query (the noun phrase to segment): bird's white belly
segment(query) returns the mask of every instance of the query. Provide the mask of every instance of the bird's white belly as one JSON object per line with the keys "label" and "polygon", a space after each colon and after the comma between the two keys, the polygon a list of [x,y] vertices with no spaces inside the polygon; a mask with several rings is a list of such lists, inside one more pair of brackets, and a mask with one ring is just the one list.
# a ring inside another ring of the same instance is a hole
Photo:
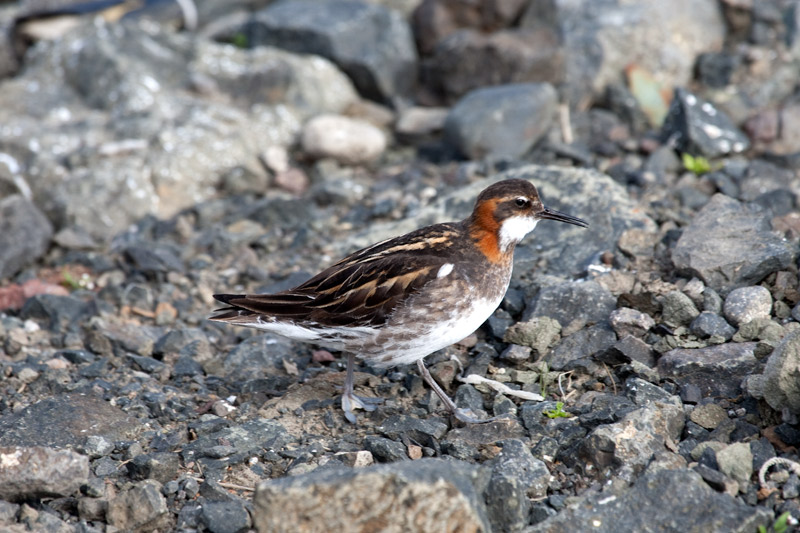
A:
{"label": "bird's white belly", "polygon": [[491,315],[501,302],[503,295],[498,298],[490,299],[473,299],[468,306],[452,308],[449,313],[445,312],[444,318],[434,319],[427,309],[419,308],[412,311],[413,318],[419,321],[417,326],[408,328],[417,330],[417,334],[409,338],[387,332],[379,335],[372,344],[373,348],[366,350],[361,354],[370,364],[380,367],[413,363],[436,351],[444,348],[464,339],[480,327]]}

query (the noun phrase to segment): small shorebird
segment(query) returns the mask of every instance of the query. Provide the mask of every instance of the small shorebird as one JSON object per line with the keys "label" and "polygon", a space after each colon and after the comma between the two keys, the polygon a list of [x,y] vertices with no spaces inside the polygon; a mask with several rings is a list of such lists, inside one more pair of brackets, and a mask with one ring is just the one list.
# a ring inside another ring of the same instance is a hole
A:
{"label": "small shorebird", "polygon": [[217,310],[211,320],[269,331],[295,340],[323,345],[348,354],[347,372],[341,404],[347,419],[355,423],[354,407],[372,411],[381,399],[355,396],[353,389],[353,374],[356,355],[379,368],[416,362],[422,377],[460,421],[473,423],[487,421],[474,418],[469,411],[458,408],[431,376],[423,361],[426,356],[465,338],[485,322],[501,303],[510,282],[515,247],[543,218],[588,227],[584,220],[544,207],[533,184],[521,179],[510,179],[494,183],[479,194],[472,214],[463,221],[433,225],[373,245],[353,253],[297,287],[279,293],[248,295],[218,294],[213,296],[228,306]]}

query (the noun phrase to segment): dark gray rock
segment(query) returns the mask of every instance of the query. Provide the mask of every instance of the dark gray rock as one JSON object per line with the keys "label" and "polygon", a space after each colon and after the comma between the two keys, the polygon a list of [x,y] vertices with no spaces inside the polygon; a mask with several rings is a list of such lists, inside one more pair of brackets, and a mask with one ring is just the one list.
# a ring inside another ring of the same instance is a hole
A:
{"label": "dark gray rock", "polygon": [[70,295],[40,294],[27,299],[19,314],[23,318],[46,322],[46,327],[55,332],[76,328],[96,310],[91,304],[77,297]]}
{"label": "dark gray rock", "polygon": [[489,318],[486,322],[492,334],[499,339],[503,339],[508,328],[515,323],[510,313],[499,307]]}
{"label": "dark gray rock", "polygon": [[436,459],[422,459],[356,469],[331,469],[272,480],[259,485],[254,498],[253,523],[258,531],[291,532],[301,530],[304,523],[324,524],[327,531],[362,530],[388,523],[400,531],[434,531],[440,529],[443,515],[447,517],[448,527],[455,531],[491,531],[482,495],[487,482],[488,470],[484,471],[473,465]]}
{"label": "dark gray rock", "polygon": [[137,455],[133,460],[127,463],[127,467],[130,477],[135,480],[153,479],[162,484],[177,478],[180,465],[180,461],[177,453],[165,452],[157,452],[153,453]]}
{"label": "dark gray rock", "polygon": [[124,440],[134,437],[142,428],[138,421],[102,399],[87,395],[73,394],[64,394],[39,401],[16,413],[11,413],[0,417],[0,446],[42,446],[59,448],[68,447],[81,447],[89,435],[99,435],[110,441]]}
{"label": "dark gray rock", "polygon": [[631,336],[626,336],[615,343],[605,351],[595,354],[595,358],[606,363],[614,365],[636,361],[649,367],[654,367],[656,363],[655,353],[651,346],[642,340]]}
{"label": "dark gray rock", "polygon": [[641,474],[653,459],[654,454],[663,453],[665,443],[670,442],[674,443],[679,441],[684,424],[684,412],[677,397],[674,401],[666,402],[658,401],[648,403],[641,407],[628,413],[618,422],[602,425],[593,430],[579,445],[579,455],[602,472],[612,471],[621,478],[632,481]]}
{"label": "dark gray rock", "polygon": [[0,199],[0,279],[4,279],[14,275],[46,252],[53,234],[53,228],[50,222],[36,206],[22,195],[13,195]]}
{"label": "dark gray rock", "polygon": [[672,260],[678,269],[701,279],[714,290],[726,292],[738,287],[756,284],[772,272],[784,269],[792,262],[794,254],[789,243],[770,230],[770,224],[763,212],[721,194],[716,194],[684,230],[672,252]]}
{"label": "dark gray rock", "polygon": [[15,520],[20,508],[20,505],[9,502],[0,499],[0,524],[6,524],[17,521]]}
{"label": "dark gray rock", "polygon": [[465,426],[452,429],[448,432],[445,438],[449,443],[454,443],[458,442],[467,444],[473,448],[484,445],[492,444],[509,439],[522,439],[525,435],[525,430],[519,422],[517,418],[503,418],[479,424],[466,424]]}
{"label": "dark gray rock", "polygon": [[451,2],[447,0],[424,0],[419,3],[414,2],[414,8],[412,16],[413,28],[418,47],[423,55],[430,55],[439,41],[459,28],[476,28],[488,33],[513,26],[525,7],[525,2],[521,0],[514,0],[502,2],[485,1],[473,4],[466,2]]}
{"label": "dark gray rock", "polygon": [[395,462],[409,459],[407,449],[401,442],[383,437],[371,435],[365,438],[364,443],[365,449],[372,453],[375,458],[382,462]]}
{"label": "dark gray rock", "polygon": [[544,462],[535,458],[524,441],[516,439],[501,441],[502,451],[490,463],[492,471],[489,483],[484,493],[489,518],[494,531],[516,531],[527,525],[532,500],[539,500],[546,495],[550,474]]}
{"label": "dark gray rock", "polygon": [[566,337],[558,344],[553,349],[545,359],[553,370],[561,370],[567,368],[571,362],[608,350],[616,341],[616,336],[612,330],[605,325],[601,324],[582,329]]}
{"label": "dark gray rock", "polygon": [[226,461],[227,465],[246,460],[250,455],[264,448],[280,448],[292,440],[282,425],[275,421],[266,419],[254,419],[236,426],[230,427],[214,428],[210,431],[201,435],[195,440],[182,446],[181,454],[185,462],[208,457],[208,450],[214,455],[213,449],[221,442],[233,448],[236,457],[228,457]]}
{"label": "dark gray rock", "polygon": [[362,95],[381,102],[398,103],[410,99],[416,80],[417,56],[410,27],[400,13],[379,5],[350,0],[338,2],[316,2],[308,0],[289,0],[273,4],[258,12],[245,29],[249,44],[274,46],[295,52],[320,55],[336,63],[351,79]]}
{"label": "dark gray rock", "polygon": [[[637,406],[645,406],[655,402],[670,403],[680,407],[680,403],[677,397],[669,393],[662,388],[640,378],[632,377],[625,380],[625,395]],[[624,407],[618,406],[614,409],[621,412]]]}
{"label": "dark gray rock", "polygon": [[172,374],[176,377],[203,375],[203,366],[189,355],[181,355],[175,362],[172,368]]}
{"label": "dark gray rock", "polygon": [[725,397],[732,398],[739,395],[742,380],[756,369],[758,363],[755,354],[757,344],[753,342],[732,343],[696,349],[677,349],[664,353],[658,362],[658,369],[661,377],[674,379],[681,387],[691,385],[699,387],[704,397]]}
{"label": "dark gray rock", "polygon": [[[612,494],[603,492],[589,496],[582,505],[570,506],[555,516],[526,530],[526,533],[554,533],[564,531],[593,531],[601,533],[614,533],[620,531],[636,531],[644,533],[653,533],[667,531],[684,531],[693,532],[722,531],[734,533],[748,533],[757,529],[759,525],[767,525],[774,519],[771,512],[758,507],[751,507],[725,494],[716,493],[696,472],[684,470],[662,470],[644,475],[630,487],[619,489]],[[640,514],[639,509],[648,509],[648,513]]]}
{"label": "dark gray rock", "polygon": [[800,414],[800,331],[795,331],[784,338],[770,355],[763,373],[764,379],[764,397],[771,407],[777,411],[787,409],[796,415]]}
{"label": "dark gray rock", "polygon": [[[526,82],[546,82],[556,85],[564,79],[564,63],[563,52],[554,31],[550,28],[523,29],[509,28],[487,34],[473,29],[462,29],[454,32],[438,42],[429,59],[422,64],[421,77],[428,89],[441,97],[445,102],[450,103],[471,91],[483,87]],[[463,4],[458,7],[464,9]]]}
{"label": "dark gray rock", "polygon": [[749,287],[741,287],[730,292],[725,299],[723,307],[724,314],[730,323],[737,327],[757,319],[769,319],[772,308],[772,297],[768,289],[762,286],[753,286]]}
{"label": "dark gray rock", "polygon": [[700,54],[697,58],[696,70],[698,79],[700,82],[711,88],[722,88],[728,85],[731,81],[732,75],[739,65],[741,60],[739,56],[724,52],[711,52]]}
{"label": "dark gray rock", "polygon": [[108,502],[107,517],[108,523],[122,530],[136,530],[149,531],[165,528],[169,523],[169,514],[165,498],[161,492],[161,484],[153,480],[145,480],[120,493]]}
{"label": "dark gray rock", "polygon": [[73,496],[88,479],[89,471],[89,462],[87,457],[70,450],[60,450],[42,447],[0,447],[0,500],[19,501],[35,498],[62,497]]}
{"label": "dark gray rock", "polygon": [[664,296],[662,303],[662,319],[667,325],[675,327],[688,325],[700,314],[695,305],[687,295],[679,291],[672,291]]}
{"label": "dark gray rock", "polygon": [[127,247],[123,252],[125,257],[133,269],[146,275],[164,274],[168,272],[173,272],[184,273],[184,267],[180,257],[179,251],[176,247],[164,244],[152,243],[142,243]]}
{"label": "dark gray rock", "polygon": [[[612,311],[609,316],[609,321],[617,336],[621,339],[627,336],[632,336],[637,338],[641,338],[655,325],[655,321],[648,315],[637,310],[625,307],[620,307]],[[612,296],[609,292],[608,296]]]}
{"label": "dark gray rock", "polygon": [[90,459],[95,459],[109,455],[115,448],[114,443],[108,439],[100,435],[92,435],[88,437],[81,449]]}
{"label": "dark gray rock", "polygon": [[616,299],[606,288],[594,281],[574,281],[544,287],[539,292],[536,297],[527,307],[523,315],[523,320],[529,320],[536,317],[548,317],[556,319],[561,324],[562,328],[567,326],[574,320],[580,320],[587,323],[606,321],[616,306]]}
{"label": "dark gray rock", "polygon": [[252,525],[251,519],[244,502],[237,500],[224,502],[220,501],[210,501],[203,504],[199,518],[203,525],[212,533],[241,533],[249,530]]}
{"label": "dark gray rock", "polygon": [[690,325],[690,332],[699,338],[704,339],[714,336],[719,337],[727,341],[731,339],[736,331],[725,319],[717,314],[707,311],[703,311],[694,319]]}
{"label": "dark gray rock", "polygon": [[552,122],[557,102],[557,94],[551,85],[543,83],[511,84],[474,90],[465,96],[450,110],[444,126],[445,140],[462,154],[470,159],[497,158],[519,158],[547,133]]}
{"label": "dark gray rock", "polygon": [[703,311],[711,312],[718,315],[721,314],[723,301],[719,294],[713,289],[709,287],[705,287],[702,294],[703,296]]}
{"label": "dark gray rock", "polygon": [[275,375],[280,375],[284,373],[282,362],[283,358],[290,358],[293,351],[293,343],[286,338],[270,334],[252,336],[235,346],[223,360],[217,359],[204,364],[206,372],[212,374],[223,374],[232,379],[250,380],[256,377]]}
{"label": "dark gray rock", "polygon": [[727,115],[710,103],[682,88],[676,88],[669,110],[661,131],[662,139],[673,141],[679,151],[707,157],[717,157],[742,152],[750,147],[749,139],[735,125]]}
{"label": "dark gray rock", "polygon": [[439,440],[444,436],[448,429],[447,424],[437,419],[422,419],[407,415],[393,415],[384,421],[380,428],[383,434],[392,439],[396,439],[403,434],[420,444],[427,445],[431,438]]}

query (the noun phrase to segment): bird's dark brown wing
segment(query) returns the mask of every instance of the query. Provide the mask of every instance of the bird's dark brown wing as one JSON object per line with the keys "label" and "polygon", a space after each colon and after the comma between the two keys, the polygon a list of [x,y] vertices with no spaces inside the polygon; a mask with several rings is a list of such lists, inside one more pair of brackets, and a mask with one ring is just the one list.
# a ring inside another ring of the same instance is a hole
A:
{"label": "bird's dark brown wing", "polygon": [[244,314],[256,314],[302,322],[314,323],[324,326],[380,326],[396,307],[436,277],[442,265],[446,264],[459,234],[454,224],[439,224],[379,243],[352,254],[295,288],[280,293],[263,295],[215,295],[215,298],[231,306],[219,310],[212,319],[224,321],[239,318]]}
{"label": "bird's dark brown wing", "polygon": [[394,255],[365,263],[347,263],[332,267],[297,288],[275,294],[257,295],[214,295],[217,299],[231,306],[220,310],[212,319],[224,321],[228,318],[241,317],[244,310],[246,314],[257,314],[292,320],[298,323],[314,323],[323,326],[378,326],[383,324],[394,309],[407,298],[418,291],[436,276],[440,267],[446,262],[435,256]]}

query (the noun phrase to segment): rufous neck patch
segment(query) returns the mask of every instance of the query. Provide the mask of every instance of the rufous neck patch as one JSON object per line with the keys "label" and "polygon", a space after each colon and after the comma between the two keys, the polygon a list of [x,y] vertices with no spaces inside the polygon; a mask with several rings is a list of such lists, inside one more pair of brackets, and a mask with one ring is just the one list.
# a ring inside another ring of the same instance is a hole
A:
{"label": "rufous neck patch", "polygon": [[488,199],[478,206],[473,214],[470,227],[470,236],[474,241],[479,249],[490,262],[495,263],[501,262],[504,258],[506,254],[501,252],[498,240],[498,235],[500,226],[495,217],[495,212],[499,201],[496,199]]}

